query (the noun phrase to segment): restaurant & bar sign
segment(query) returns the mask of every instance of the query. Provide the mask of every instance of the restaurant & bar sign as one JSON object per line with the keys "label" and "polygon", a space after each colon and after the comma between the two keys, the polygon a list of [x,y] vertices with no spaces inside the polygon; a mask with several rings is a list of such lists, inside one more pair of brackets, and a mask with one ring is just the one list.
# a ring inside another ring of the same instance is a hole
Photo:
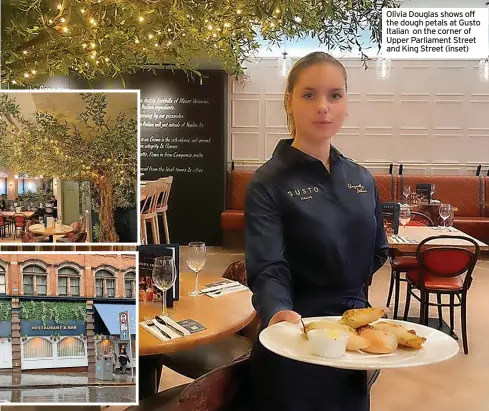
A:
{"label": "restaurant & bar sign", "polygon": [[68,336],[84,334],[86,330],[86,323],[82,321],[65,321],[58,323],[55,321],[47,321],[44,323],[40,320],[21,320],[21,335],[34,336],[48,336],[54,334],[58,334],[61,336]]}

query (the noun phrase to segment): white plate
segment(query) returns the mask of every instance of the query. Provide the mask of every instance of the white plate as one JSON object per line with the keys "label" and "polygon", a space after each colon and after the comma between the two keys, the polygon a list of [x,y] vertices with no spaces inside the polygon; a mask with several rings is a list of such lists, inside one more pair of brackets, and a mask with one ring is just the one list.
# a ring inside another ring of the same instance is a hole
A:
{"label": "white plate", "polygon": [[[373,354],[347,351],[345,355],[337,359],[332,359],[316,356],[310,352],[308,340],[303,336],[301,323],[297,324],[282,322],[266,328],[260,334],[259,338],[262,345],[270,351],[287,358],[303,362],[345,369],[362,370],[414,367],[438,363],[452,358],[459,353],[459,345],[453,338],[438,330],[429,327],[414,323],[396,320],[383,319],[380,321],[386,321],[402,325],[408,329],[415,331],[417,335],[424,336],[426,340],[421,350],[411,350],[399,348],[392,354]],[[304,323],[321,320],[338,320],[342,317],[315,317],[303,319]]]}

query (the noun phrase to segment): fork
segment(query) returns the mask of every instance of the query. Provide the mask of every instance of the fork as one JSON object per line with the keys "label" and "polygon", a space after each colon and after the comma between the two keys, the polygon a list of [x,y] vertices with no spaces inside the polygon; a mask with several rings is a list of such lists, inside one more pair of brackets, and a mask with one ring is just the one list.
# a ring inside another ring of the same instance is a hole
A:
{"label": "fork", "polygon": [[170,340],[172,339],[170,335],[169,335],[163,331],[153,323],[153,318],[150,316],[145,316],[144,319],[145,323],[147,326],[156,328],[162,335],[170,339]]}

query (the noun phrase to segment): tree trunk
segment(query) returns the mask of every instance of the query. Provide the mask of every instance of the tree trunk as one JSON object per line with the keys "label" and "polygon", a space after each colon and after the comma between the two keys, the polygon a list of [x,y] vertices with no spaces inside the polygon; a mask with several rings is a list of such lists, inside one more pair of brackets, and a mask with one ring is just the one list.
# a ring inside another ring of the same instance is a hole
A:
{"label": "tree trunk", "polygon": [[113,185],[106,178],[102,177],[97,180],[97,184],[100,194],[100,206],[99,211],[100,227],[101,225],[99,243],[116,243],[119,239],[115,229],[114,211]]}

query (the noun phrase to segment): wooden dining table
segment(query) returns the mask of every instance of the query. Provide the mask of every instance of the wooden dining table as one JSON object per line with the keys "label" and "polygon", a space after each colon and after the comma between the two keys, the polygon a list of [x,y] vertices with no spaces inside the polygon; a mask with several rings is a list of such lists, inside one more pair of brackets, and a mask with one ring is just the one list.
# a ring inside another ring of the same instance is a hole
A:
{"label": "wooden dining table", "polygon": [[[398,234],[401,238],[405,238],[409,241],[412,240],[412,242],[406,242],[396,241],[392,235],[388,235],[389,248],[393,248],[406,253],[415,253],[418,246],[421,241],[429,237],[442,235],[455,236],[462,236],[470,238],[477,242],[481,251],[485,251],[489,250],[489,246],[488,245],[453,227],[450,227],[448,231],[439,227],[410,226],[406,226],[406,233],[403,226],[402,228],[400,225]],[[438,239],[429,242],[428,246],[457,246],[470,248],[474,248],[472,244],[466,241],[457,239],[448,239]]]}
{"label": "wooden dining table", "polygon": [[45,235],[49,236],[49,242],[55,242],[54,237],[59,235],[62,236],[67,234],[73,231],[73,228],[69,225],[57,224],[54,226],[46,228],[43,224],[35,224],[28,227],[32,233],[41,235]]}
{"label": "wooden dining table", "polygon": [[[254,319],[256,314],[251,301],[252,291],[246,290],[214,298],[204,295],[192,297],[187,294],[195,288],[195,273],[185,272],[180,275],[180,284],[179,300],[174,302],[174,308],[168,308],[168,315],[175,321],[191,319],[203,325],[206,329],[190,335],[167,341],[161,341],[143,328],[139,326],[139,369],[145,371],[139,374],[139,399],[157,394],[163,365],[161,354],[175,352],[208,344],[233,334],[245,327]],[[161,313],[161,302],[145,302],[139,301],[139,322],[143,321],[148,317],[152,318]],[[199,277],[199,290],[208,285],[222,280],[221,276],[202,273]]]}

